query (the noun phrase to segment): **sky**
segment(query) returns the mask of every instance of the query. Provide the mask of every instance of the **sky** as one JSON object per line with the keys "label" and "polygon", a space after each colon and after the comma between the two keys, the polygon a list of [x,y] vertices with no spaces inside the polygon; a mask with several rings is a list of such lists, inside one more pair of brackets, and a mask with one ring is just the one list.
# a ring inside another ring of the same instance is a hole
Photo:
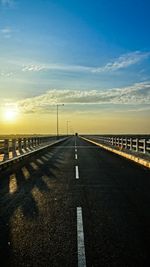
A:
{"label": "sky", "polygon": [[150,133],[150,18],[149,14],[150,4],[149,0],[86,0],[0,0],[0,120],[1,134],[20,133],[31,133],[56,134],[56,104],[65,104],[59,107],[59,133],[65,133],[67,128],[67,121],[69,121],[69,132],[109,134],[138,133]]}

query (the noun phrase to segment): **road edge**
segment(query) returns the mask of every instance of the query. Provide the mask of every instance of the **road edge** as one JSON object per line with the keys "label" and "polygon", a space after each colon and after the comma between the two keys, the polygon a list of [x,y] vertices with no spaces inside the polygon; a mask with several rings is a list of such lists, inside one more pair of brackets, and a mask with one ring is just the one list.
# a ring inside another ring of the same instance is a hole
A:
{"label": "road edge", "polygon": [[43,150],[55,145],[64,141],[68,139],[68,137],[66,137],[59,140],[55,141],[54,142],[40,147],[26,153],[24,153],[18,156],[11,159],[9,159],[5,161],[0,162],[0,171],[8,167],[12,164],[14,164],[24,159],[25,158],[26,158]]}
{"label": "road edge", "polygon": [[83,139],[84,139],[84,140],[94,144],[108,151],[112,152],[121,156],[137,163],[149,169],[150,169],[150,161],[145,160],[136,156],[126,153],[122,151],[117,150],[113,148],[107,146],[94,141],[81,136],[79,137]]}

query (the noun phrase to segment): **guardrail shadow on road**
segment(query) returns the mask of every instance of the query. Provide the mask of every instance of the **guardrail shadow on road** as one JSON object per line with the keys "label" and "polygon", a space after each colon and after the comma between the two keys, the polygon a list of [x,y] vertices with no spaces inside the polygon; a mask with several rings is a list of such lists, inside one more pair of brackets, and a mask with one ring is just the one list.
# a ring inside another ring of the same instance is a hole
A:
{"label": "guardrail shadow on road", "polygon": [[[25,217],[30,220],[36,220],[39,214],[39,204],[40,199],[41,198],[37,199],[39,193],[39,195],[52,191],[48,183],[49,179],[55,182],[56,178],[55,172],[56,174],[58,167],[58,161],[62,160],[62,156],[55,158],[55,155],[51,158],[46,151],[44,153],[42,152],[35,157],[31,157],[31,161],[27,160],[14,165],[6,171],[3,171],[0,176],[1,181],[0,198],[0,208],[1,212],[0,219],[0,252],[1,258],[9,262],[9,258],[13,250],[12,218],[13,219],[15,226],[18,227],[18,221]],[[49,165],[49,160],[51,160],[51,168]]]}

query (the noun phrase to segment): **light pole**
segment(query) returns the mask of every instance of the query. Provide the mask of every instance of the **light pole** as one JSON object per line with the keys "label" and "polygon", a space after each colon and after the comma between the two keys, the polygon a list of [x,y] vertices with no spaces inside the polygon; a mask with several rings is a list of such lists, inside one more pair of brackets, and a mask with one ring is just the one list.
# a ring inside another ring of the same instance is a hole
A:
{"label": "light pole", "polygon": [[58,114],[59,108],[60,106],[64,106],[64,104],[58,104],[56,105],[57,109],[57,140],[59,137],[59,119]]}
{"label": "light pole", "polygon": [[68,129],[68,125],[70,121],[67,121],[67,137],[68,135],[68,131],[69,133]]}

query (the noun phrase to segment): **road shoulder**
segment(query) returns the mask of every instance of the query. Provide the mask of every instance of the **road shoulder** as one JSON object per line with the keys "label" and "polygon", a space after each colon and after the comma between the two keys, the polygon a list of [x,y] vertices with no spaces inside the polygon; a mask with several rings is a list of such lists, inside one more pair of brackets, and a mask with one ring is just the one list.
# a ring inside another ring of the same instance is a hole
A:
{"label": "road shoulder", "polygon": [[140,157],[135,156],[137,155],[130,154],[123,151],[119,150],[116,149],[103,144],[101,144],[97,142],[87,138],[80,136],[83,140],[87,141],[96,145],[104,149],[119,155],[130,160],[135,162],[145,167],[150,169],[150,161],[142,158]]}

